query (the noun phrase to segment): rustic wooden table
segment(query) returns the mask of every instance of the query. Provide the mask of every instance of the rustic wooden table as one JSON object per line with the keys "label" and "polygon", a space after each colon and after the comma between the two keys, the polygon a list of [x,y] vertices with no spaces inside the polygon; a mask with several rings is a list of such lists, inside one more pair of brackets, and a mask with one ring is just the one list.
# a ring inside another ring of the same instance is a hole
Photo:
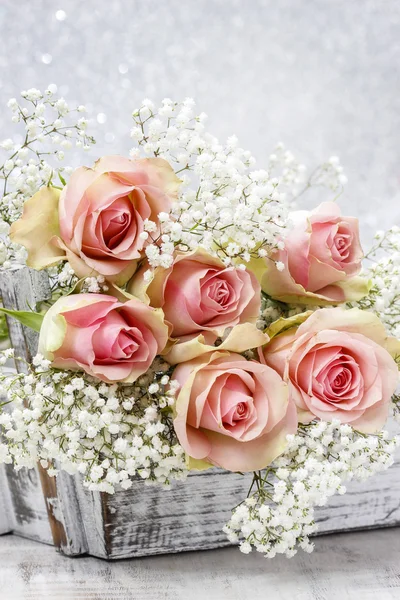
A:
{"label": "rustic wooden table", "polygon": [[310,555],[299,553],[294,559],[277,558],[268,562],[260,556],[243,556],[235,548],[196,553],[153,557],[112,563],[92,558],[69,559],[56,553],[53,548],[13,536],[0,536],[0,600],[205,600],[346,600],[391,600],[400,599],[400,528],[342,534],[321,537],[316,540],[316,551]]}

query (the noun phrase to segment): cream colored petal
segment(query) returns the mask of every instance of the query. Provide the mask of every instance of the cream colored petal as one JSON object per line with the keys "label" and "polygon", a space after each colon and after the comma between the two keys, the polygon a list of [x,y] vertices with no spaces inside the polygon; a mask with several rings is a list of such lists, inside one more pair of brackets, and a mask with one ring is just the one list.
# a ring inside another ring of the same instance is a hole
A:
{"label": "cream colored petal", "polygon": [[175,344],[171,349],[164,357],[169,363],[173,365],[191,360],[209,352],[220,351],[228,351],[240,353],[250,349],[259,347],[265,344],[269,341],[269,337],[258,329],[255,325],[248,323],[244,323],[233,327],[225,340],[217,347],[205,343],[204,335],[200,335],[190,340]]}
{"label": "cream colored petal", "polygon": [[306,333],[314,334],[326,330],[335,330],[358,333],[357,334],[361,333],[385,348],[388,341],[388,336],[383,324],[375,314],[357,308],[347,309],[337,307],[317,310],[303,323],[299,326],[298,333],[298,337]]}
{"label": "cream colored petal", "polygon": [[57,242],[59,234],[58,206],[59,204],[60,190],[53,187],[42,187],[34,196],[25,202],[22,217],[11,226],[10,233],[11,240],[16,243],[20,244],[26,248],[28,252],[27,265],[35,269],[39,270],[57,263],[61,260],[65,260],[65,252],[57,246]]}
{"label": "cream colored petal", "polygon": [[159,180],[159,184],[162,189],[170,198],[175,199],[177,198],[179,189],[182,182],[176,175],[171,165],[165,160],[161,158],[148,158],[144,159],[139,159],[138,162],[149,174],[150,178],[152,178],[152,172],[155,172]]}
{"label": "cream colored petal", "polygon": [[202,471],[207,470],[211,468],[214,468],[214,465],[206,461],[207,460],[195,459],[193,458],[188,455],[186,455],[186,465],[189,470],[193,470]]}
{"label": "cream colored petal", "polygon": [[400,355],[400,341],[396,338],[389,336],[386,341],[385,346],[385,348],[389,353],[396,361],[399,365]]}
{"label": "cream colored petal", "polygon": [[[74,273],[80,278],[93,277],[97,277],[100,273],[90,266],[79,256],[66,247],[61,240],[58,240],[59,245],[64,247],[66,252],[66,257]],[[114,275],[106,277],[107,281],[112,282],[119,286],[123,285],[131,278],[137,267],[137,261],[131,260],[133,261],[126,261],[126,267],[118,273]]]}
{"label": "cream colored petal", "polygon": [[307,319],[314,311],[305,311],[307,312],[300,313],[287,318],[280,318],[271,324],[265,331],[265,332],[269,337],[271,339],[277,335],[293,327],[297,327]]}
{"label": "cream colored petal", "polygon": [[40,331],[40,338],[38,351],[47,359],[52,360],[54,359],[53,353],[60,348],[65,338],[67,325],[64,317],[59,314],[55,314],[52,318],[51,323],[48,319]]}
{"label": "cream colored petal", "polygon": [[251,260],[247,262],[239,260],[240,261],[235,261],[235,264],[244,264],[248,270],[252,272],[255,276],[258,282],[261,284],[264,276],[267,270],[266,260],[263,258],[251,258]]}
{"label": "cream colored petal", "polygon": [[[372,281],[358,276],[350,277],[320,290],[318,292],[319,295],[330,298],[337,298],[339,302],[356,302],[367,296],[371,288]],[[341,296],[343,299],[339,300]]]}
{"label": "cream colored petal", "polygon": [[108,290],[107,289],[107,294],[112,296],[116,298],[121,302],[126,302],[131,299],[136,297],[136,298],[142,301],[141,298],[138,298],[133,294],[131,294],[127,291],[116,285],[115,283],[111,282],[107,282]]}
{"label": "cream colored petal", "polygon": [[[156,269],[153,272],[153,278],[150,282],[146,282],[144,278],[144,273],[149,270],[151,270],[150,266],[146,260],[136,272],[128,283],[126,289],[128,293],[134,296],[139,299],[143,302],[148,305],[150,304],[150,299],[147,293],[147,289],[151,284],[153,280]],[[162,269],[164,271],[168,270]]]}

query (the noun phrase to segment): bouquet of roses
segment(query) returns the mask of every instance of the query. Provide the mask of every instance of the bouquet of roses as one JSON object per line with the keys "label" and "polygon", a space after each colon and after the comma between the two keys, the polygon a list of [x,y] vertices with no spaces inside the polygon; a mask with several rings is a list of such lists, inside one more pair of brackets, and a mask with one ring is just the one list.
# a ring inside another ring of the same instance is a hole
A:
{"label": "bouquet of roses", "polygon": [[[367,255],[373,267],[361,273],[363,257],[357,219],[343,215],[336,201],[328,197],[312,211],[294,210],[297,199],[313,187],[321,194],[339,194],[346,179],[335,156],[307,177],[305,168],[279,144],[264,170],[254,170],[254,159],[231,137],[224,146],[205,130],[205,114],[195,115],[191,99],[179,104],[166,99],[158,109],[148,100],[134,113],[131,135],[137,144],[129,156],[103,156],[91,167],[55,167],[46,162],[48,154],[62,161],[66,150],[75,145],[89,149],[92,140],[86,133],[87,119],[68,124],[74,113],[63,100],[31,89],[23,94],[25,104],[10,100],[14,121],[24,126],[26,136],[22,145],[6,139],[1,146],[11,152],[0,171],[5,190],[0,204],[3,270],[22,264],[48,273],[52,292],[49,302],[30,314],[5,311],[39,331],[38,354],[22,373],[0,376],[7,407],[0,416],[0,459],[19,468],[40,462],[54,476],[60,469],[81,474],[89,489],[107,492],[129,488],[134,476],[166,485],[194,470],[218,467],[235,472],[254,472],[248,497],[234,510],[225,530],[231,542],[239,542],[243,553],[255,548],[270,558],[277,553],[295,554],[297,545],[311,551],[309,537],[315,530],[314,507],[326,503],[331,494],[345,492],[344,482],[353,478],[363,479],[392,464],[397,441],[382,430],[390,412],[397,412],[399,344],[400,240],[397,227],[376,236],[377,243]],[[57,148],[51,152],[42,151],[47,141]],[[2,363],[13,354],[5,350]]]}

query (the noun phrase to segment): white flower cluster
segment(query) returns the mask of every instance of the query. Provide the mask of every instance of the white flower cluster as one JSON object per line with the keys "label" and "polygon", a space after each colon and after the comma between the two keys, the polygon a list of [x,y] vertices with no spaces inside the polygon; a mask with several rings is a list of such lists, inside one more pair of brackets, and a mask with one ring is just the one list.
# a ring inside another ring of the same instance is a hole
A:
{"label": "white flower cluster", "polygon": [[96,277],[89,277],[85,278],[83,284],[82,289],[82,293],[107,293],[109,290],[109,286],[108,286],[104,276],[100,275]]}
{"label": "white flower cluster", "polygon": [[[322,187],[336,193],[334,200],[340,196],[347,182],[347,178],[339,161],[339,158],[335,156],[330,157],[326,162],[314,169],[308,177],[305,176],[303,165],[299,165],[294,159],[291,154],[282,150],[276,165],[282,169],[282,178],[284,182],[288,182],[291,186],[288,191],[287,195],[287,199],[293,209],[298,207],[297,200],[311,189],[316,190]],[[306,180],[306,182],[302,187],[301,182]],[[287,166],[289,160],[289,165]]]}
{"label": "white flower cluster", "polygon": [[293,153],[286,149],[283,143],[278,143],[273,152],[269,157],[269,161],[268,170],[271,176],[279,178],[280,185],[285,192],[289,201],[296,197],[300,191],[301,187],[305,185],[307,178],[307,167],[303,164],[298,162]]}
{"label": "white flower cluster", "polygon": [[109,286],[104,276],[100,275],[96,276],[91,276],[79,279],[76,275],[69,262],[62,262],[57,265],[47,268],[47,272],[49,276],[49,280],[51,291],[54,295],[53,298],[57,297],[61,294],[65,295],[70,293],[79,291],[79,293],[109,293]]}
{"label": "white flower cluster", "polygon": [[[155,243],[147,246],[147,255],[152,266],[170,266],[175,246],[187,250],[200,246],[216,254],[229,266],[236,258],[247,262],[253,257],[266,254],[266,249],[274,247],[283,236],[286,220],[287,210],[279,179],[272,177],[267,170],[250,170],[255,161],[249,152],[239,148],[237,137],[231,136],[224,145],[205,130],[206,114],[195,115],[193,100],[187,99],[181,105],[166,98],[157,110],[151,101],[144,101],[139,109],[133,113],[135,125],[131,133],[138,146],[131,153],[133,157],[139,156],[141,151],[146,156],[155,156],[164,158],[171,164],[182,181],[179,201],[175,203],[171,214],[161,214],[162,227],[161,248]],[[151,226],[146,231],[151,234]]]}
{"label": "white flower cluster", "polygon": [[343,171],[343,167],[340,163],[339,157],[333,156],[328,159],[328,161],[320,166],[311,174],[310,180],[310,186],[324,186],[336,192],[340,192],[347,183],[348,180]]}
{"label": "white flower cluster", "polygon": [[[348,425],[341,425],[339,421],[328,422],[314,422],[306,426],[300,426],[297,434],[288,436],[289,445],[284,454],[269,468],[264,472],[255,473],[252,487],[247,500],[236,508],[224,529],[231,542],[240,542],[241,552],[250,553],[253,547],[270,559],[277,554],[284,554],[289,557],[295,556],[297,546],[308,552],[312,551],[313,545],[308,539],[317,529],[313,507],[323,506],[334,493],[344,494],[346,490],[343,484],[353,479],[364,480],[378,472],[388,468],[393,462],[393,454],[399,443],[398,438],[390,439],[387,433],[383,431],[377,435],[365,435],[358,432]],[[256,491],[251,493],[255,485]]]}
{"label": "white flower cluster", "polygon": [[20,217],[24,203],[42,187],[52,182],[56,186],[65,181],[63,175],[68,175],[72,169],[61,164],[64,160],[66,151],[74,147],[89,148],[94,141],[86,132],[88,122],[82,115],[85,111],[85,107],[70,108],[63,98],[54,99],[52,90],[48,89],[43,93],[35,89],[21,92],[22,100],[12,99],[7,103],[12,112],[12,121],[21,127],[19,138],[24,139],[22,143],[7,138],[0,143],[0,149],[4,151],[5,156],[0,163],[0,178],[3,182],[0,204],[0,265],[8,269],[12,263],[25,264],[26,250],[10,242],[8,235],[10,225]]}
{"label": "white flower cluster", "polygon": [[52,369],[47,361],[39,355],[33,360],[34,366],[28,374],[0,375],[1,391],[7,409],[0,413],[0,432],[4,442],[0,444],[0,462],[13,463],[16,469],[24,467],[31,468],[39,461],[52,475],[56,475],[59,469],[83,475],[84,483],[89,489],[112,493],[118,488],[128,489],[132,484],[132,478],[138,476],[148,482],[159,482],[167,487],[172,479],[183,479],[186,475],[184,451],[175,438],[172,420],[171,407],[174,402],[176,386],[167,373],[168,365],[157,360],[148,372],[132,385],[121,384],[109,385],[86,375]]}
{"label": "white flower cluster", "polygon": [[76,275],[69,262],[61,262],[53,267],[49,267],[46,269],[49,276],[52,291],[58,293],[62,292],[63,294],[71,292],[79,281],[78,277]]}
{"label": "white flower cluster", "polygon": [[376,243],[365,257],[373,261],[372,265],[366,273],[371,282],[371,287],[369,295],[357,304],[364,310],[369,310],[377,314],[386,326],[391,335],[400,339],[400,227],[394,226],[386,232],[379,231],[375,236]]}

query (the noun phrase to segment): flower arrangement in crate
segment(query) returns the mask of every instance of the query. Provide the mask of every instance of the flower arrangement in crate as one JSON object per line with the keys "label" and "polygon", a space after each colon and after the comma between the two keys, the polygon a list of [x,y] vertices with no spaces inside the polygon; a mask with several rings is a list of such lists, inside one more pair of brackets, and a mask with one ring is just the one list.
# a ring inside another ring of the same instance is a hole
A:
{"label": "flower arrangement in crate", "polygon": [[[134,113],[131,135],[137,144],[129,156],[102,156],[92,167],[64,168],[64,153],[74,146],[89,149],[93,139],[86,134],[87,119],[77,119],[64,100],[30,89],[20,102],[10,100],[14,122],[24,125],[23,143],[6,140],[0,146],[10,154],[0,170],[5,189],[1,203],[1,260],[3,270],[22,264],[48,273],[53,296],[36,312],[5,311],[40,333],[38,354],[22,373],[0,376],[6,407],[0,415],[0,460],[20,468],[40,463],[54,477],[60,469],[80,474],[87,488],[109,493],[131,487],[134,476],[166,487],[192,470],[219,468],[241,473],[253,472],[252,487],[223,529],[231,542],[238,542],[245,554],[255,548],[269,558],[280,552],[292,557],[298,545],[308,552],[313,548],[308,536],[315,532],[314,510],[335,493],[344,494],[346,480],[363,479],[391,465],[397,441],[383,430],[390,412],[397,412],[399,345],[399,229],[376,235],[376,244],[365,257],[360,244],[357,218],[345,216],[332,196],[338,197],[346,180],[335,156],[308,176],[305,169],[280,144],[263,170],[256,170],[250,153],[241,149],[234,135],[223,145],[205,129],[206,115],[195,115],[191,99],[180,104],[166,99],[158,109],[148,100]],[[295,210],[298,197],[315,187],[323,201],[313,211]],[[372,259],[361,273],[363,258]],[[2,364],[14,351],[3,352]]]}

